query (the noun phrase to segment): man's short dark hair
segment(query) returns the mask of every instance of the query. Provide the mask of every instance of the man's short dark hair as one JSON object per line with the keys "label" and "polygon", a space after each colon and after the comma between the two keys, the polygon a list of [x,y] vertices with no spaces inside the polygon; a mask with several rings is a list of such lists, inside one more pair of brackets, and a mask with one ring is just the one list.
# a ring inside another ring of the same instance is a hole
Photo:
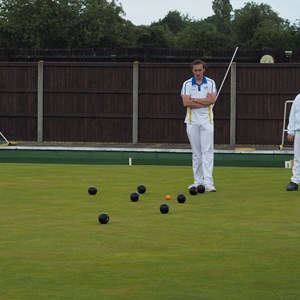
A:
{"label": "man's short dark hair", "polygon": [[193,66],[196,65],[202,65],[205,70],[207,67],[206,63],[203,61],[199,59],[197,59],[193,61],[190,66],[192,70],[193,68]]}

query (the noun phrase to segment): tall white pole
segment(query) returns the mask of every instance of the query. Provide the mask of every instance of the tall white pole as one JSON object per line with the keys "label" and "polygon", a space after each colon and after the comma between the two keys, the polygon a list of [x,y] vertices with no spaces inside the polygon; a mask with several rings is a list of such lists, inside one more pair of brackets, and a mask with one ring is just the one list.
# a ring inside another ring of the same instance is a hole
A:
{"label": "tall white pole", "polygon": [[222,82],[216,96],[216,100],[217,99],[219,95],[225,81],[228,73],[229,71],[235,56],[238,49],[238,47],[236,47],[236,48],[233,55],[229,65],[226,72]]}

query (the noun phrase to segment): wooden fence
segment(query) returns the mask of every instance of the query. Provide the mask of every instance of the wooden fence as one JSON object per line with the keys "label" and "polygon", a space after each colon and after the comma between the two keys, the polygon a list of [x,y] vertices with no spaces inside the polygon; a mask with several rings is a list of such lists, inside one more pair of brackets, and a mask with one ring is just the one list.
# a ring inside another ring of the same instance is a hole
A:
{"label": "wooden fence", "polygon": [[[24,141],[59,141],[118,143],[188,143],[184,123],[185,109],[182,105],[180,94],[182,83],[191,76],[189,65],[184,63],[73,63],[53,62],[25,63],[1,62],[0,67],[0,130],[9,140]],[[237,63],[227,77],[214,108],[215,124],[215,144],[259,144],[264,145],[281,144],[284,106],[285,101],[292,99],[300,92],[300,64],[287,63],[273,64],[255,64]],[[214,79],[219,87],[223,79],[229,63],[211,63],[208,69],[206,75]]]}

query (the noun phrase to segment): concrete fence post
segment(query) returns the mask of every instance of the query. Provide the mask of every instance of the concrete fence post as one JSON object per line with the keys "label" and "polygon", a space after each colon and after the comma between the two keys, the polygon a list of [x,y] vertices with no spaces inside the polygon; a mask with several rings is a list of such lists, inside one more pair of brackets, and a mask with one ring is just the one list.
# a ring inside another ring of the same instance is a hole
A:
{"label": "concrete fence post", "polygon": [[134,144],[138,144],[138,110],[139,84],[139,62],[137,61],[136,60],[133,64],[133,96],[132,103],[133,107],[132,114],[132,143]]}
{"label": "concrete fence post", "polygon": [[230,144],[231,146],[235,146],[236,144],[236,64],[237,63],[233,62],[231,68],[231,78],[230,105]]}
{"label": "concrete fence post", "polygon": [[43,61],[39,61],[38,64],[38,81],[37,100],[37,141],[38,143],[42,143],[43,141],[43,95],[44,89],[43,85],[44,81],[44,63]]}

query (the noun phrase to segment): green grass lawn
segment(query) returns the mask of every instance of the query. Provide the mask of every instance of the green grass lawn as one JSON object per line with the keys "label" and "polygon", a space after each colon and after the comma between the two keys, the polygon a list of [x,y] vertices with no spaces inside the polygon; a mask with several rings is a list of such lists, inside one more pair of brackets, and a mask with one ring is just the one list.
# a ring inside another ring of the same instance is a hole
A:
{"label": "green grass lawn", "polygon": [[[192,181],[192,167],[71,165],[1,164],[0,183],[1,232],[0,255],[0,299],[186,299],[213,299],[232,300],[255,299],[300,299],[300,192],[286,192],[285,188],[290,179],[292,170],[272,168],[215,168],[214,176],[217,192],[190,196],[186,188]],[[140,195],[139,202],[130,202],[130,195],[142,182],[147,188],[147,193]],[[98,221],[98,215],[103,212],[109,213],[110,222],[102,226]],[[159,212],[160,205],[169,202],[170,212],[164,215]],[[188,200],[183,204],[177,203],[176,196],[183,192]],[[87,190],[92,184],[99,189],[95,196],[88,195]],[[167,193],[172,196],[171,202],[164,199]]]}

